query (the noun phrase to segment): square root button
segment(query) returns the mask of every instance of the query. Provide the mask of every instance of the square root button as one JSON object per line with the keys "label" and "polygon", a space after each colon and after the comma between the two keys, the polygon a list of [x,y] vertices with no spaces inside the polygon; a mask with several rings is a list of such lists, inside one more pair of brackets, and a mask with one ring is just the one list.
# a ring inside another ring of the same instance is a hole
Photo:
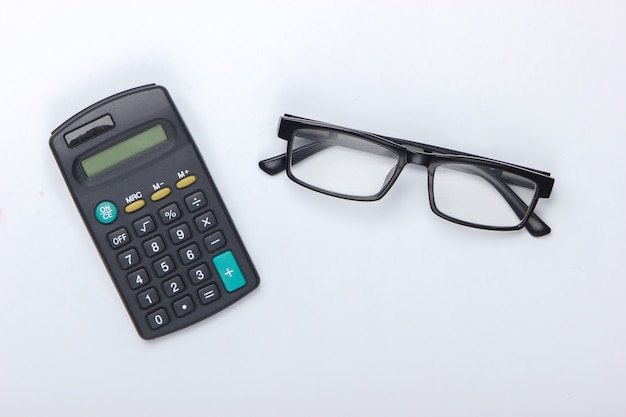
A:
{"label": "square root button", "polygon": [[222,281],[227,292],[232,292],[246,285],[246,281],[232,252],[231,251],[227,251],[213,258],[213,262],[218,274]]}

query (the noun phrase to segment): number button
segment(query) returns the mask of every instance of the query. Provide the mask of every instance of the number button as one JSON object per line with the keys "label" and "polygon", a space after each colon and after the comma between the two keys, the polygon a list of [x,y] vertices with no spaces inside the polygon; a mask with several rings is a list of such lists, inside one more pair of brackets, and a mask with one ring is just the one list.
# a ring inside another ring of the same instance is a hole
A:
{"label": "number button", "polygon": [[205,244],[208,250],[211,252],[215,251],[222,247],[227,243],[222,232],[218,231],[208,236],[204,240]]}
{"label": "number button", "polygon": [[175,268],[174,262],[170,256],[166,256],[160,259],[153,263],[153,266],[156,272],[157,276],[162,277],[173,271]]}
{"label": "number button", "polygon": [[122,269],[126,270],[138,264],[140,259],[138,252],[134,248],[126,251],[118,255],[118,261]]}
{"label": "number button", "polygon": [[180,225],[173,228],[169,230],[169,234],[170,238],[174,244],[178,244],[183,242],[191,237],[189,227],[184,223]]}
{"label": "number button", "polygon": [[179,251],[179,255],[183,263],[187,265],[199,259],[200,257],[200,251],[196,243],[191,245],[184,248]]}
{"label": "number button", "polygon": [[143,243],[144,250],[149,257],[153,257],[157,255],[162,252],[165,248],[165,244],[160,236],[157,236]]}
{"label": "number button", "polygon": [[112,232],[107,235],[108,240],[112,248],[115,249],[124,245],[130,241],[130,236],[125,228],[121,228],[116,230]]}
{"label": "number button", "polygon": [[184,289],[184,285],[180,277],[177,276],[163,283],[163,288],[165,293],[168,297],[172,297],[180,293]]}
{"label": "number button", "polygon": [[149,277],[145,269],[141,269],[127,275],[128,283],[132,289],[136,289],[145,285],[150,281]]}
{"label": "number button", "polygon": [[181,213],[180,209],[177,204],[173,203],[159,210],[159,216],[163,224],[168,224],[173,222],[177,220],[181,217]]}
{"label": "number button", "polygon": [[156,229],[156,226],[152,217],[148,215],[134,222],[133,225],[136,234],[140,237],[144,236],[149,233]]}
{"label": "number button", "polygon": [[151,306],[159,301],[159,297],[157,291],[153,288],[151,288],[138,294],[137,298],[140,305],[143,309],[147,308]]}
{"label": "number button", "polygon": [[210,273],[207,264],[202,264],[188,271],[188,275],[190,279],[193,284],[198,284],[206,281],[210,278]]}
{"label": "number button", "polygon": [[195,218],[195,223],[197,228],[201,233],[215,226],[216,224],[216,220],[214,214],[210,211]]}
{"label": "number button", "polygon": [[169,317],[167,313],[164,309],[160,309],[149,315],[148,314],[147,319],[149,324],[152,329],[155,330],[169,323]]}
{"label": "number button", "polygon": [[173,306],[175,313],[179,318],[191,312],[196,308],[190,296],[187,296],[179,300],[174,303]]}
{"label": "number button", "polygon": [[202,191],[198,191],[190,195],[185,198],[185,203],[190,212],[196,211],[203,207],[207,205],[207,201],[206,197]]}

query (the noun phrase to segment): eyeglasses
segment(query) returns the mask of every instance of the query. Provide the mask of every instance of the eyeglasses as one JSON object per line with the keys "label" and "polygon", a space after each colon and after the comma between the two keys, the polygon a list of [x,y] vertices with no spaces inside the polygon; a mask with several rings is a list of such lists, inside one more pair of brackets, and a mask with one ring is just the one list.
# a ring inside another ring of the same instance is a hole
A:
{"label": "eyeglasses", "polygon": [[549,173],[478,156],[430,145],[373,134],[290,115],[284,115],[280,121],[278,136],[288,141],[286,153],[259,162],[260,168],[271,176],[286,170],[289,178],[299,184],[315,191],[340,198],[362,201],[373,201],[382,198],[389,190],[400,174],[405,165],[410,163],[425,166],[428,172],[428,186],[430,206],[433,212],[444,219],[466,226],[491,230],[517,230],[525,227],[532,236],[544,236],[552,230],[533,211],[539,198],[549,198],[554,182]]}

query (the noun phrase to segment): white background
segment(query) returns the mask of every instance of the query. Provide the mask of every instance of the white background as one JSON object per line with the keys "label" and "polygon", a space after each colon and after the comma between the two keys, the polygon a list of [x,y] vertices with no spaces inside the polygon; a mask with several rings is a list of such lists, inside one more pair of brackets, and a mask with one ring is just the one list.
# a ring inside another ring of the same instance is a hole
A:
{"label": "white background", "polygon": [[[0,415],[5,416],[613,416],[626,416],[626,286],[624,270],[626,55],[626,5],[620,1],[331,1],[290,2],[82,1],[35,2],[4,0],[0,6],[0,332]],[[84,107],[121,90],[153,82],[167,86],[197,142],[262,278],[259,289],[231,308],[183,331],[149,342],[139,339],[80,219],[48,147],[49,132]],[[535,239],[526,232],[500,233],[469,229],[438,219],[428,208],[425,169],[407,168],[390,193],[378,203],[358,203],[334,199],[299,187],[282,174],[272,178],[258,169],[257,161],[284,152],[285,142],[275,136],[278,117],[286,112],[364,130],[439,145],[551,171],[557,181],[551,199],[541,201],[537,211],[553,229],[552,235]]]}

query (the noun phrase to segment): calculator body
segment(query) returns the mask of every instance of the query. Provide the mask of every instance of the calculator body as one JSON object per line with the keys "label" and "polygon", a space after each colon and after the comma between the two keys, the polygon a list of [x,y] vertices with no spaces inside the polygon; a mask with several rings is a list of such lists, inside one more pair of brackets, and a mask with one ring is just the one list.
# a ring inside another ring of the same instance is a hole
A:
{"label": "calculator body", "polygon": [[[152,339],[186,327],[218,312],[247,295],[259,285],[259,277],[194,141],[166,89],[156,85],[148,85],[119,93],[94,104],[72,117],[52,132],[50,146],[80,214],[140,336],[146,339]],[[65,252],[78,257],[86,248],[69,244]],[[84,279],[89,279],[89,271],[77,271]]]}

